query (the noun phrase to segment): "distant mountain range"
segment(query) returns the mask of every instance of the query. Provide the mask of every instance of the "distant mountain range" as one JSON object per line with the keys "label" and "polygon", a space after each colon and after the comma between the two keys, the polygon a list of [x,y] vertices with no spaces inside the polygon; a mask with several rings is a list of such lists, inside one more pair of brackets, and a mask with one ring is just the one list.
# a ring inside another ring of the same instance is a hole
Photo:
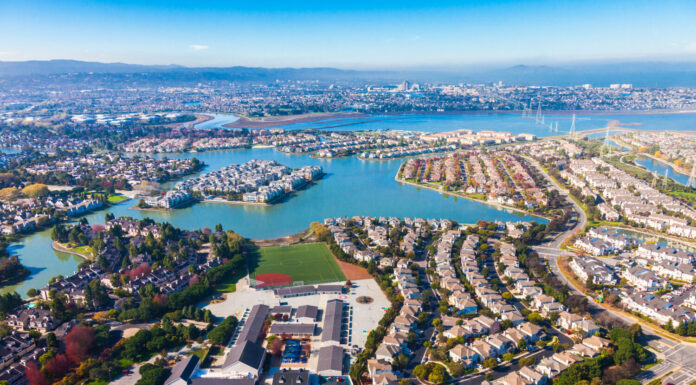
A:
{"label": "distant mountain range", "polygon": [[0,77],[7,78],[30,77],[51,77],[68,73],[75,81],[104,77],[112,80],[126,77],[132,81],[167,82],[179,83],[217,81],[258,81],[265,82],[279,80],[315,80],[327,82],[399,82],[406,79],[415,82],[466,82],[473,83],[502,81],[507,84],[528,85],[550,85],[567,86],[589,83],[596,86],[606,86],[611,83],[631,83],[637,87],[673,87],[677,86],[696,87],[696,63],[629,62],[589,64],[573,64],[553,66],[543,65],[534,66],[518,65],[510,67],[481,69],[411,70],[379,71],[348,70],[332,68],[271,68],[235,66],[231,67],[187,67],[176,65],[140,65],[121,63],[106,63],[69,60],[0,62]]}

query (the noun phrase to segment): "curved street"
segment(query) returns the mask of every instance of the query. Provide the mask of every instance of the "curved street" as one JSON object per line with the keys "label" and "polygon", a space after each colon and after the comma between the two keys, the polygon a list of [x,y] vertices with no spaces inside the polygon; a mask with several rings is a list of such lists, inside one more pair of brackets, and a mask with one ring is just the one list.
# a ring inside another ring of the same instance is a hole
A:
{"label": "curved street", "polygon": [[576,256],[571,252],[559,248],[561,244],[587,225],[587,217],[585,211],[570,197],[568,192],[546,173],[536,160],[525,157],[541,172],[558,192],[566,197],[573,207],[575,214],[567,225],[565,230],[548,241],[540,245],[531,248],[543,257],[553,273],[576,294],[587,298],[589,306],[589,311],[592,316],[605,312],[615,318],[629,324],[640,323],[648,344],[662,361],[640,375],[638,379],[644,384],[661,377],[671,372],[670,376],[662,382],[667,383],[689,385],[696,380],[696,344],[670,339],[656,333],[652,330],[655,326],[639,321],[624,314],[606,309],[595,302],[594,298],[577,289],[561,272],[557,260],[561,256],[565,255]]}

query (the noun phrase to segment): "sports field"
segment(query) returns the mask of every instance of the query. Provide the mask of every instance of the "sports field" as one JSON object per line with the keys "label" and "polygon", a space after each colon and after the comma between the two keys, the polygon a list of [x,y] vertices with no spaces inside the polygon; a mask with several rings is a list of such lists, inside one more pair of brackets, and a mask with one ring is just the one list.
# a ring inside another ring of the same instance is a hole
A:
{"label": "sports field", "polygon": [[346,279],[338,264],[324,243],[305,244],[284,246],[261,247],[249,257],[250,278],[255,278],[257,274],[278,273],[289,275],[294,282],[301,281],[311,283],[345,281]]}

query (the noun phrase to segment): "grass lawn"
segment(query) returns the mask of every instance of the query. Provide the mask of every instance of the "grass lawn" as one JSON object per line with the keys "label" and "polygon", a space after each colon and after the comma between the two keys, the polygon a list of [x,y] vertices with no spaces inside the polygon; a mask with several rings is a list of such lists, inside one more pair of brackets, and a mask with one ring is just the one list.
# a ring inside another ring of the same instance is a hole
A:
{"label": "grass lawn", "polygon": [[[222,282],[224,283],[217,284],[215,287],[216,292],[219,293],[232,293],[236,291],[236,283],[228,282]],[[237,282],[238,278],[235,278],[235,282]]]}
{"label": "grass lawn", "polygon": [[110,195],[107,200],[108,200],[108,203],[112,204],[116,204],[126,200],[130,198],[127,197],[119,194],[113,194],[115,195]]}
{"label": "grass lawn", "polygon": [[127,368],[133,365],[135,363],[132,360],[124,358],[121,358],[118,360],[121,367],[122,368]]}
{"label": "grass lawn", "polygon": [[302,281],[309,283],[345,281],[346,278],[325,243],[314,243],[284,246],[263,247],[249,254],[249,268],[251,277],[255,278],[256,274],[275,273],[281,273],[289,275],[295,281]]}
{"label": "grass lawn", "polygon": [[69,249],[72,250],[78,253],[89,255],[91,255],[92,251],[92,249],[91,247],[87,245],[71,248]]}

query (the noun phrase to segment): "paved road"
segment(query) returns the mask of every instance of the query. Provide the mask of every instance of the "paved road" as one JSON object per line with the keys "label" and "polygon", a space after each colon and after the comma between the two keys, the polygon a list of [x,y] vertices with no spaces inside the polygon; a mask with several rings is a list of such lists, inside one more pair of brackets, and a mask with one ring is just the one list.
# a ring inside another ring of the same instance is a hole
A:
{"label": "paved road", "polygon": [[[676,385],[688,385],[696,380],[696,344],[673,341],[655,333],[648,327],[643,327],[643,332],[650,346],[658,352],[657,354],[663,361],[648,370],[637,378],[644,384],[661,377],[670,372],[673,373],[662,383],[672,383]],[[587,222],[587,218],[584,211],[572,198],[568,196],[568,192],[559,185],[531,158],[527,158],[552,184],[555,189],[561,194],[568,197],[568,200],[572,205],[579,219],[562,233],[553,239],[540,245],[532,247],[539,255],[544,257],[552,272],[576,294],[585,296],[588,300],[590,314],[594,316],[600,313],[606,313],[629,324],[636,323],[634,319],[623,314],[607,310],[596,303],[593,298],[578,290],[570,283],[560,271],[557,261],[558,257],[564,255],[576,255],[568,251],[562,250],[558,247],[579,229],[584,228]]]}

